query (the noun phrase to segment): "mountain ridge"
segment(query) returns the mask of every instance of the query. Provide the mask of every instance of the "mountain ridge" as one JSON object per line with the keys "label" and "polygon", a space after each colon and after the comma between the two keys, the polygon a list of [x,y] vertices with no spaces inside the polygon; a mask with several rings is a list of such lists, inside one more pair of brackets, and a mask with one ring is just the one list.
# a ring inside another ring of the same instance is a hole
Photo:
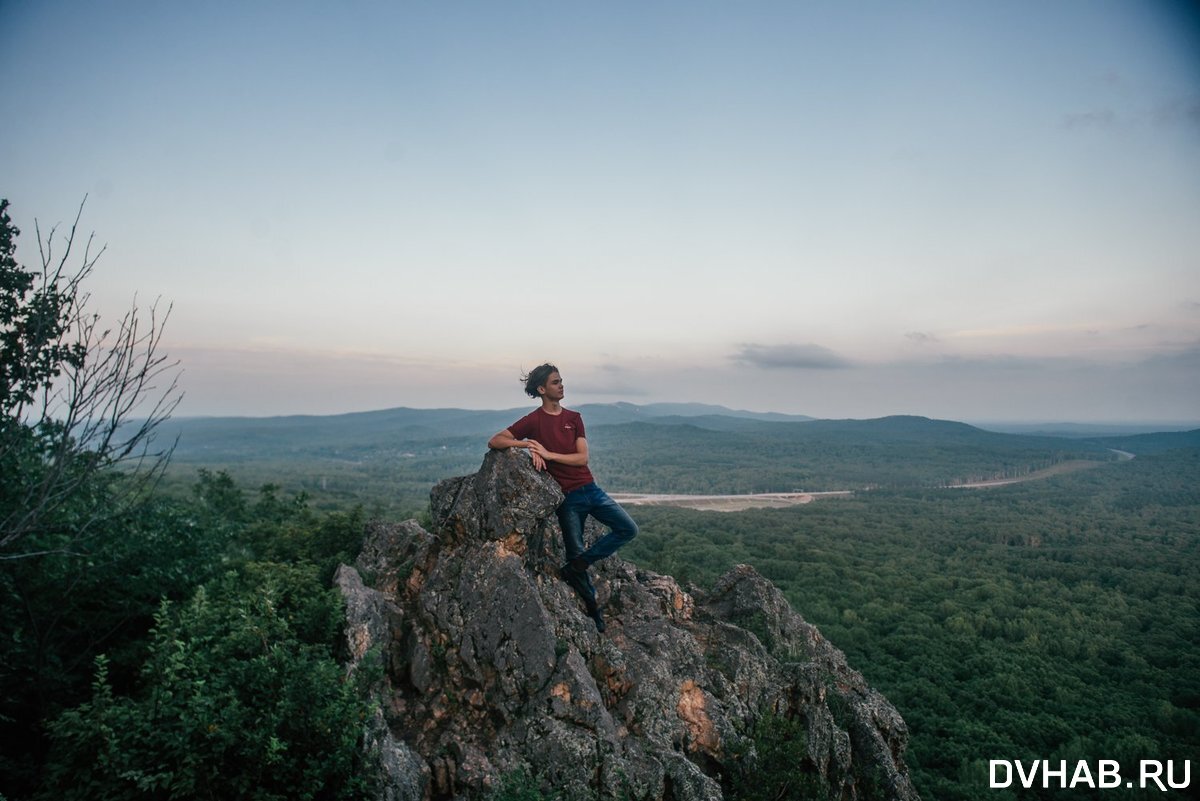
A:
{"label": "mountain ridge", "polygon": [[[194,452],[220,452],[222,448],[241,448],[250,443],[275,446],[289,453],[317,447],[351,447],[363,443],[409,442],[486,436],[504,428],[530,411],[529,406],[498,410],[475,410],[449,407],[428,409],[396,406],[389,409],[331,415],[289,415],[265,417],[185,417],[169,419],[158,431],[159,437],[179,440],[177,455],[185,457]],[[814,430],[921,434],[978,432],[979,436],[1041,437],[1045,439],[1060,439],[1052,436],[997,432],[963,422],[912,415],[892,415],[876,418],[826,419],[770,412],[754,412],[701,403],[660,403],[641,405],[622,402],[606,404],[582,404],[574,409],[582,413],[589,428],[640,423],[667,425],[685,424],[716,431],[780,430],[774,426],[812,426]],[[301,443],[294,446],[284,444],[289,437]],[[1086,438],[1071,437],[1086,442]]]}
{"label": "mountain ridge", "polygon": [[[776,418],[701,404],[657,404],[642,406],[623,404],[581,405],[592,450],[592,470],[610,490],[629,492],[718,494],[929,487],[1013,478],[1071,460],[1112,461],[1117,450],[1136,454],[1140,448],[1186,447],[1195,437],[1185,431],[1152,437],[1088,439],[998,433],[960,422],[904,414],[871,419]],[[489,411],[399,408],[334,416],[288,416],[272,418],[206,418],[175,421],[158,434],[178,438],[171,465],[171,479],[179,488],[197,468],[224,470],[256,486],[266,480],[309,495],[326,509],[381,502],[406,514],[423,505],[437,478],[470,470],[486,450],[487,438],[529,412],[529,407]]]}

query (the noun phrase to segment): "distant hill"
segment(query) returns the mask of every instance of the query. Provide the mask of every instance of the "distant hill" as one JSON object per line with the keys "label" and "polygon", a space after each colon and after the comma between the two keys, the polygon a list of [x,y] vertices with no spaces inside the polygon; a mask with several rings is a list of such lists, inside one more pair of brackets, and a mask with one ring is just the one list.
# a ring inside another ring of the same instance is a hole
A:
{"label": "distant hill", "polygon": [[700,417],[689,420],[674,418],[601,427],[591,436],[593,468],[617,491],[708,493],[718,491],[730,493],[921,487],[938,487],[957,483],[1019,477],[1067,461],[1084,460],[1102,462],[1116,458],[1106,445],[1093,442],[989,432],[963,423],[912,416],[897,416],[866,420],[815,420],[798,423],[780,423]]}
{"label": "distant hill", "polygon": [[1092,439],[1167,432],[1182,432],[1196,428],[1196,423],[1125,424],[1069,423],[1064,422],[1027,424],[976,422],[972,424],[982,429],[996,432],[1083,439]]}
{"label": "distant hill", "polygon": [[[1072,461],[1102,462],[1117,459],[1111,449],[1140,453],[1187,443],[1187,433],[1084,439],[994,432],[959,422],[905,415],[865,420],[822,420],[796,415],[756,413],[703,404],[581,404],[592,449],[591,468],[610,491],[713,494],[761,492],[925,488],[1017,477]],[[528,412],[533,405],[503,410],[429,409],[401,408],[339,415],[254,418],[190,418],[170,421],[163,434],[179,438],[170,478],[182,490],[201,468],[227,470],[248,488],[270,483],[309,493],[315,503],[331,508],[357,503],[378,503],[385,512],[423,507],[436,481],[476,470],[486,451],[486,438]]]}
{"label": "distant hill", "polygon": [[[180,438],[175,457],[181,460],[227,458],[239,461],[246,457],[279,457],[291,454],[352,450],[362,446],[389,446],[466,438],[485,438],[511,424],[534,408],[530,406],[504,410],[426,409],[399,407],[391,409],[324,416],[304,415],[261,417],[174,418],[162,427],[161,437]],[[667,423],[687,420],[714,429],[735,426],[738,420],[793,422],[813,420],[804,416],[734,410],[722,406],[694,403],[659,403],[643,405],[616,403],[608,404],[584,404],[575,408],[582,413],[589,428],[601,425],[648,421]]]}
{"label": "distant hill", "polygon": [[1176,432],[1159,432],[1116,437],[1095,438],[1090,441],[1103,446],[1140,455],[1147,455],[1185,448],[1200,448],[1200,428],[1195,430]]}
{"label": "distant hill", "polygon": [[467,436],[477,436],[503,428],[525,411],[518,409],[503,411],[480,411],[460,409],[417,409],[400,407],[393,409],[325,416],[305,416],[182,418],[170,421],[162,429],[162,437],[179,437],[176,460],[230,458],[240,461],[245,456],[261,457],[350,449],[364,445],[393,444],[428,441]]}
{"label": "distant hill", "polygon": [[631,422],[643,420],[666,421],[672,418],[721,418],[778,422],[797,422],[812,421],[812,417],[771,412],[757,412],[730,409],[723,406],[698,403],[655,403],[642,405],[621,402],[608,404],[585,404],[577,408],[585,417],[585,422],[592,425]]}

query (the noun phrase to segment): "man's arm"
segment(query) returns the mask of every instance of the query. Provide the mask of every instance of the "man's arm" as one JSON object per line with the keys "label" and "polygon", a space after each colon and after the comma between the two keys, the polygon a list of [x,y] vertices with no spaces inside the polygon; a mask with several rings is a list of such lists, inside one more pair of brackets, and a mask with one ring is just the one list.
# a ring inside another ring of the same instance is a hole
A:
{"label": "man's arm", "polygon": [[537,451],[534,446],[541,449],[541,445],[534,440],[520,440],[515,438],[510,429],[506,429],[492,436],[488,443],[490,449],[502,450],[515,447],[530,449],[530,454],[534,467],[539,471],[545,469],[545,459]]}
{"label": "man's arm", "polygon": [[575,453],[566,454],[562,453],[556,453],[549,451],[537,441],[530,440],[528,446],[533,454],[539,456],[546,461],[555,461],[566,465],[577,466],[586,466],[588,462],[588,447],[586,438],[580,437],[575,440],[576,448]]}
{"label": "man's arm", "polygon": [[513,447],[524,448],[530,448],[529,440],[519,440],[514,437],[510,429],[506,429],[497,433],[491,437],[487,445],[491,449],[501,450]]}

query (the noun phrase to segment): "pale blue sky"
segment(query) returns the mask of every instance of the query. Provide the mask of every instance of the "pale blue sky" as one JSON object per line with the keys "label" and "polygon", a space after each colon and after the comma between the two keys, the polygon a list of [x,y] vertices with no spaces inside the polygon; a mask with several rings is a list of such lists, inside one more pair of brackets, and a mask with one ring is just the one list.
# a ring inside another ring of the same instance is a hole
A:
{"label": "pale blue sky", "polygon": [[969,420],[1200,421],[1200,16],[1194,3],[1077,2],[227,3],[0,1],[0,56],[8,122],[0,139],[0,189],[23,232],[18,257],[35,262],[34,225],[69,220],[86,193],[84,226],[109,246],[92,282],[96,310],[115,316],[134,295],[175,302],[165,345],[184,362],[185,414],[335,412],[398,406],[510,407],[523,403],[515,375],[547,358],[563,367],[569,402],[691,400],[839,418],[909,413]]}

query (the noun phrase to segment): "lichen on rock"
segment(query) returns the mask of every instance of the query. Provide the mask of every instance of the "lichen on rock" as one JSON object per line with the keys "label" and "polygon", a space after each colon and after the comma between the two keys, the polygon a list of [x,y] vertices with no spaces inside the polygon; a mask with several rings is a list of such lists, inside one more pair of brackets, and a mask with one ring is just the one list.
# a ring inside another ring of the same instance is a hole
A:
{"label": "lichen on rock", "polygon": [[756,721],[768,714],[801,722],[807,757],[796,767],[837,799],[916,799],[903,759],[908,733],[898,712],[846,664],[846,658],[793,610],[780,592],[750,566],[735,567],[706,592],[686,592],[673,580],[614,556],[595,566],[595,584],[609,624],[601,636],[575,595],[557,576],[564,555],[555,510],[563,496],[551,478],[534,470],[523,451],[491,451],[476,474],[441,481],[431,492],[432,534],[411,521],[399,524],[371,523],[358,563],[341,567],[334,579],[346,599],[346,651],[351,671],[362,671],[373,657],[383,668],[373,687],[382,714],[369,723],[366,741],[379,772],[381,799],[473,798],[499,786],[504,777],[526,775],[546,791],[588,787],[588,796],[642,799],[721,799],[747,748]]}

